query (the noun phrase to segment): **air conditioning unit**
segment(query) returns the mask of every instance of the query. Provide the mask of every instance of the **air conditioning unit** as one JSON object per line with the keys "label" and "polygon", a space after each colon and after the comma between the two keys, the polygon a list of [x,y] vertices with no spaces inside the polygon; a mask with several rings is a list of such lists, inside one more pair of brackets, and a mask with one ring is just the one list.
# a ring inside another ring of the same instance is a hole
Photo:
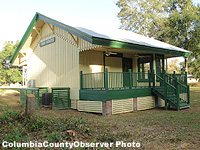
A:
{"label": "air conditioning unit", "polygon": [[42,106],[51,106],[52,104],[52,93],[43,93],[42,96]]}

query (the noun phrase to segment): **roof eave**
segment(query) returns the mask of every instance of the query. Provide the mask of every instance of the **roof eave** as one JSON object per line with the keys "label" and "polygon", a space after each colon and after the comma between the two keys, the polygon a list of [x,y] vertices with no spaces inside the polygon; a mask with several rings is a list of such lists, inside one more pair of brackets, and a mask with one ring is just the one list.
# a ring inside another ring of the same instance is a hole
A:
{"label": "roof eave", "polygon": [[168,55],[177,56],[189,57],[191,53],[191,52],[187,51],[189,52],[184,52],[180,51],[172,50],[161,48],[153,47],[142,45],[135,44],[131,43],[121,42],[122,41],[111,40],[95,37],[91,38],[93,39],[93,43],[92,44],[107,46],[117,48],[127,49],[141,51],[153,53]]}

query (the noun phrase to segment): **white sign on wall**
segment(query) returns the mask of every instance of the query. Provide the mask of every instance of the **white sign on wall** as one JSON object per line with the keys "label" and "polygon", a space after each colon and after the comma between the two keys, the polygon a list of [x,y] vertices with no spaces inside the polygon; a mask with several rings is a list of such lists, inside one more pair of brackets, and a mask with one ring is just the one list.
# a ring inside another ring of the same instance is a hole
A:
{"label": "white sign on wall", "polygon": [[47,40],[46,40],[40,43],[40,47],[50,44],[55,42],[55,37],[52,38]]}

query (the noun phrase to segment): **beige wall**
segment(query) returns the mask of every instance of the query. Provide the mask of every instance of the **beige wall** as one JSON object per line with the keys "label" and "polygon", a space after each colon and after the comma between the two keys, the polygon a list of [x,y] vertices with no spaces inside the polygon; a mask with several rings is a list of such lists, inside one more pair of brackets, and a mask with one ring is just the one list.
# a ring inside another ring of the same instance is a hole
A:
{"label": "beige wall", "polygon": [[[103,53],[104,52],[100,51],[90,50],[88,51],[84,51],[80,52],[79,57],[79,70],[82,71],[84,72],[82,73],[86,73],[103,72],[104,70]],[[108,68],[108,71],[111,72],[122,72],[122,58],[118,57],[105,57],[105,62],[106,66],[104,67]],[[132,67],[133,72],[138,72],[137,65],[137,59],[131,55],[130,54],[126,54],[125,57],[128,58],[132,58],[133,68]]]}
{"label": "beige wall", "polygon": [[83,71],[83,73],[101,72],[105,71],[104,70],[103,59],[103,52],[88,50],[90,51],[84,51],[79,53],[79,70],[82,71]]}
{"label": "beige wall", "polygon": [[106,68],[108,68],[108,71],[111,72],[122,72],[122,58],[118,57],[105,57],[105,60]]}
{"label": "beige wall", "polygon": [[[82,73],[88,73],[103,72],[104,70],[103,52],[99,51],[89,50],[90,51],[86,51],[80,52],[79,57],[79,70],[82,71],[84,72]],[[108,71],[111,72],[122,72],[122,58],[116,57],[105,57],[105,60],[106,68],[108,68]]]}
{"label": "beige wall", "polygon": [[[70,87],[71,94],[70,92],[71,99],[78,99],[79,97],[79,54],[77,46],[74,42],[70,35],[67,32],[55,27],[55,33],[54,35],[46,23],[42,29],[40,33],[41,33],[36,39],[31,46],[31,47],[33,51],[29,59],[28,60],[28,80],[33,79],[37,80],[35,82],[37,87]],[[42,47],[39,46],[40,42],[50,39],[50,38],[55,37],[56,42],[50,44]]]}

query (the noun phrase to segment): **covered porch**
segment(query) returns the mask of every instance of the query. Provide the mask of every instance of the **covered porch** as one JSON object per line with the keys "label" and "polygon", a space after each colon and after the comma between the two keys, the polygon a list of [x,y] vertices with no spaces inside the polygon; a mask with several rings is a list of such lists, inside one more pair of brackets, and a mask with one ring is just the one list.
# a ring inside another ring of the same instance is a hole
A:
{"label": "covered porch", "polygon": [[[173,56],[165,54],[147,53],[139,51],[130,50],[124,49],[108,48],[103,46],[94,50],[85,51],[80,53],[79,58],[80,81],[79,100],[79,107],[83,102],[83,105],[88,107],[90,109],[83,109],[79,108],[80,111],[88,111],[95,112],[95,107],[99,107],[100,113],[106,114],[108,113],[115,114],[119,113],[128,112],[153,108],[158,107],[165,107],[165,109],[172,107],[178,110],[185,107],[188,107],[189,104],[189,96],[187,82],[187,73],[183,74],[167,74],[166,70],[167,68],[167,58],[173,57]],[[175,95],[170,101],[169,95]],[[110,105],[110,109],[107,113],[103,110],[107,110]],[[181,102],[188,105],[180,105]],[[100,106],[96,106],[97,102]],[[156,89],[160,89],[160,91]],[[92,103],[90,107],[91,101]]]}
{"label": "covered porch", "polygon": [[[79,59],[80,81],[80,85],[79,100],[102,100],[104,101],[112,99],[119,99],[124,98],[137,97],[152,96],[151,91],[151,86],[153,86],[152,79],[152,74],[153,70],[160,75],[162,71],[166,69],[166,60],[172,56],[168,55],[151,53],[141,51],[124,49],[108,47],[109,46],[102,46],[94,49],[83,51],[79,53]],[[96,96],[95,92],[104,96]],[[105,91],[109,92],[114,94],[105,94]]]}

